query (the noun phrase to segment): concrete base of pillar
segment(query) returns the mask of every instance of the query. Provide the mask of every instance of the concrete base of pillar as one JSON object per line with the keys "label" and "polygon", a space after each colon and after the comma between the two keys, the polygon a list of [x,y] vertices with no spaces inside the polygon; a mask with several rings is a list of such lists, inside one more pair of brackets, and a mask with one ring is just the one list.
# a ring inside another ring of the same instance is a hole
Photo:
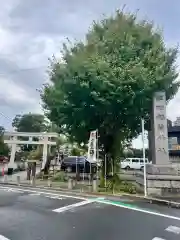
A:
{"label": "concrete base of pillar", "polygon": [[147,174],[154,175],[158,174],[159,175],[178,175],[178,169],[180,169],[180,165],[178,164],[173,164],[163,165],[151,164],[147,164],[146,166],[146,170]]}
{"label": "concrete base of pillar", "polygon": [[[146,177],[147,192],[148,196],[152,196],[156,197],[161,196],[166,197],[170,197],[180,195],[180,176],[176,175],[171,175],[153,174],[147,174]],[[140,173],[136,174],[136,183],[137,187],[140,191],[144,191],[144,177],[143,173]]]}

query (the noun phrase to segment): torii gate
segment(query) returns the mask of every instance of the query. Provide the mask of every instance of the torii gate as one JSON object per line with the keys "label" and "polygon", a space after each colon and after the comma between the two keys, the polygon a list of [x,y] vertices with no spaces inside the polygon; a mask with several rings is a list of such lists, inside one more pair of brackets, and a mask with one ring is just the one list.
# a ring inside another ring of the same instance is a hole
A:
{"label": "torii gate", "polygon": [[[56,141],[52,141],[51,138],[58,138],[59,135],[56,133],[42,133],[32,132],[34,133],[26,132],[5,132],[4,135],[5,136],[10,139],[6,140],[4,140],[4,143],[11,145],[11,152],[10,161],[8,165],[8,168],[14,168],[14,164],[16,149],[17,145],[21,145],[25,144],[30,145],[43,145],[43,159],[41,169],[44,169],[47,159],[48,147],[48,145],[53,146],[51,145],[56,145]],[[28,137],[28,140],[24,140],[18,139],[21,137]],[[33,141],[33,137],[35,137],[39,140],[37,141]]]}

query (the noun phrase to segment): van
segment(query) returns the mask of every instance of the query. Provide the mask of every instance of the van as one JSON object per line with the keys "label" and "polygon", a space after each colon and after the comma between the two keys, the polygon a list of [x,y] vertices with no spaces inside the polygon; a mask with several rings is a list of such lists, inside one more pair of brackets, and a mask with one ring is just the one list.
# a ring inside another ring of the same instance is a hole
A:
{"label": "van", "polygon": [[86,157],[82,156],[69,156],[64,158],[61,164],[61,169],[70,173],[71,172],[76,172],[76,170],[80,171],[81,172],[90,173],[90,171],[95,172],[96,172],[96,163],[90,163]]}
{"label": "van", "polygon": [[[132,169],[139,170],[143,170],[144,166],[144,162],[143,158],[127,158],[122,161],[121,162],[121,169],[125,169],[128,170]],[[145,162],[146,164],[150,162],[148,160],[146,157]]]}

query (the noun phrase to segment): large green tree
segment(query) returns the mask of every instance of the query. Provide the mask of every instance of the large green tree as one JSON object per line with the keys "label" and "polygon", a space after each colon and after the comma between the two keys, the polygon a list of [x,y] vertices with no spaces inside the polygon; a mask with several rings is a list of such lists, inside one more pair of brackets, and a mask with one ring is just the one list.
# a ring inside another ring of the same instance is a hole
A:
{"label": "large green tree", "polygon": [[29,114],[20,115],[16,115],[14,119],[13,118],[12,126],[15,127],[18,132],[38,132],[45,131],[47,127],[47,123],[46,123],[44,115],[39,114],[27,113]]}
{"label": "large green tree", "polygon": [[95,22],[88,33],[84,42],[77,42],[74,44],[64,44],[61,60],[53,59],[51,63],[50,74],[50,84],[44,86],[41,95],[47,115],[51,121],[52,121],[78,142],[86,142],[89,136],[91,130],[98,129],[100,137],[99,142],[104,151],[115,160],[122,148],[123,144],[139,134],[142,115],[149,123],[153,92],[160,90],[164,90],[167,96],[167,100],[171,99],[178,90],[179,83],[174,80],[178,77],[175,64],[178,48],[166,48],[161,31],[155,29],[152,23],[145,21],[139,21],[134,14],[126,14],[122,11],[117,11],[114,15],[99,22]]}

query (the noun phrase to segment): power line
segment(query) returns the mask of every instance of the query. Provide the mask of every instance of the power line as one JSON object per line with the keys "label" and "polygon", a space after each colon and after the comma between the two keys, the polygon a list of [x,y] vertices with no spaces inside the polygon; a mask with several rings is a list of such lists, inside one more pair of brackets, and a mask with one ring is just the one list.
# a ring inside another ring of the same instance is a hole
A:
{"label": "power line", "polygon": [[1,112],[0,111],[0,115],[6,118],[11,121],[12,121],[12,119]]}

